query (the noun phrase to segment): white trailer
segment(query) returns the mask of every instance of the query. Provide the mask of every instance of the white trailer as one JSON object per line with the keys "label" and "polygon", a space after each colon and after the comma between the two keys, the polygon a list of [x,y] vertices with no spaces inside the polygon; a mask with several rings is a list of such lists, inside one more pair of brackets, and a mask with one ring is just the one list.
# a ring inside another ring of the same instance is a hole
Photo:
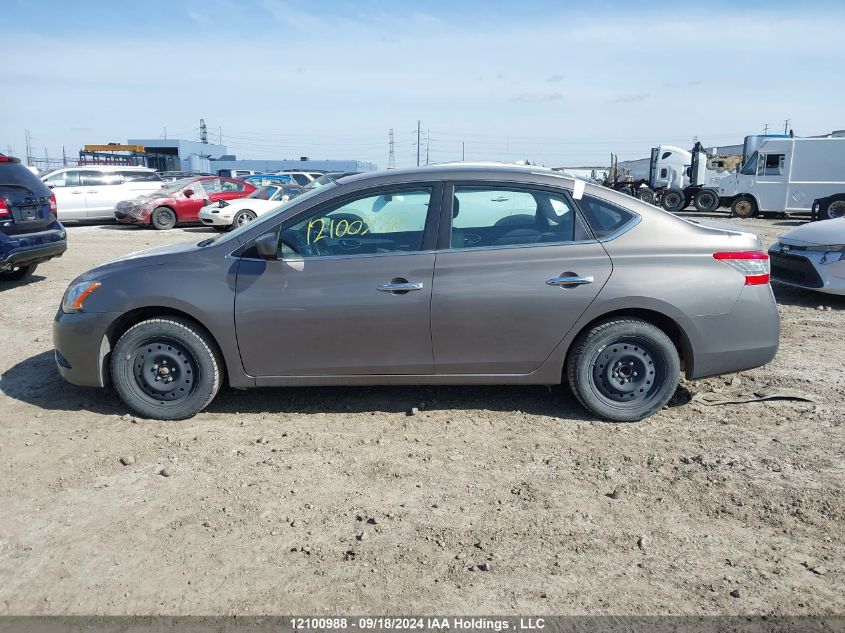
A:
{"label": "white trailer", "polygon": [[734,216],[749,217],[759,213],[778,213],[811,212],[816,202],[818,216],[823,220],[845,215],[845,138],[832,136],[819,138],[762,138],[754,151],[736,173],[724,177],[719,181],[718,189],[721,205],[730,207]]}

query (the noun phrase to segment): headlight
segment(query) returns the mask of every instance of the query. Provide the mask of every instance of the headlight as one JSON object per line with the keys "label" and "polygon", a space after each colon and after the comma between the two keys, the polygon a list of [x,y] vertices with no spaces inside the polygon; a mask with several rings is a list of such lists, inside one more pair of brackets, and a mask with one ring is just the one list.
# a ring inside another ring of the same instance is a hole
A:
{"label": "headlight", "polygon": [[100,282],[85,281],[73,284],[67,289],[62,300],[62,310],[67,313],[74,313],[82,311],[85,300],[96,290],[101,286]]}

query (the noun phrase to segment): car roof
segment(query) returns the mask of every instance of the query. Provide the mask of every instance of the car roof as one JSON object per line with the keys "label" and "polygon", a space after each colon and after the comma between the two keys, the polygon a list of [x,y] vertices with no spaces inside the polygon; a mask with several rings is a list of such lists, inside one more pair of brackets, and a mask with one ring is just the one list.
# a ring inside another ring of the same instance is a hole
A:
{"label": "car roof", "polygon": [[44,174],[45,175],[50,174],[64,170],[77,169],[112,171],[127,171],[150,172],[156,172],[152,168],[140,166],[120,165],[80,164],[82,165],[68,165],[52,169]]}
{"label": "car roof", "polygon": [[469,178],[494,179],[503,177],[508,180],[516,180],[528,182],[537,182],[549,178],[570,183],[574,182],[575,178],[545,167],[489,162],[491,163],[451,163],[435,164],[419,167],[368,172],[342,177],[336,180],[337,184],[360,183],[368,180],[379,181],[395,180],[442,179],[465,179]]}

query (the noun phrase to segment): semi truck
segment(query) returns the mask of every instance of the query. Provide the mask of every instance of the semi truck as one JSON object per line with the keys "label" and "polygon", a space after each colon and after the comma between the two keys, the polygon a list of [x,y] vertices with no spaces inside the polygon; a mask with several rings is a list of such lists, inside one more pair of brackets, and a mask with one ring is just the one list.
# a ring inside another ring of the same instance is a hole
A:
{"label": "semi truck", "polygon": [[730,208],[733,216],[750,217],[760,213],[810,213],[821,220],[845,216],[845,137],[832,135],[825,137],[757,137],[753,144],[745,143],[750,153],[738,172],[720,178],[718,192],[720,204]]}

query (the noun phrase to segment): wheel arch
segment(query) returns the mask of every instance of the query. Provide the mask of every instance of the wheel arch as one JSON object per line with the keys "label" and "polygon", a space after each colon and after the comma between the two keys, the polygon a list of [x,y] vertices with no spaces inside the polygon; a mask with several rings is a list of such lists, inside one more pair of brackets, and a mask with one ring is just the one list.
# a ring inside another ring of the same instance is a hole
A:
{"label": "wheel arch", "polygon": [[640,319],[653,325],[665,333],[670,339],[678,352],[682,371],[688,376],[692,375],[694,364],[694,353],[689,337],[681,325],[673,318],[664,313],[650,308],[633,307],[615,309],[594,317],[577,330],[570,340],[561,369],[561,376],[565,374],[569,357],[573,350],[573,343],[582,335],[587,332],[600,322],[615,318],[627,317]]}
{"label": "wheel arch", "polygon": [[111,379],[109,367],[109,358],[111,351],[124,333],[137,324],[148,319],[170,317],[178,317],[190,321],[200,327],[208,336],[214,344],[222,364],[222,374],[221,381],[226,381],[229,375],[227,357],[217,337],[201,320],[194,315],[177,308],[165,306],[146,306],[130,310],[117,317],[107,328],[102,341],[100,352],[100,368],[103,385],[108,384]]}

